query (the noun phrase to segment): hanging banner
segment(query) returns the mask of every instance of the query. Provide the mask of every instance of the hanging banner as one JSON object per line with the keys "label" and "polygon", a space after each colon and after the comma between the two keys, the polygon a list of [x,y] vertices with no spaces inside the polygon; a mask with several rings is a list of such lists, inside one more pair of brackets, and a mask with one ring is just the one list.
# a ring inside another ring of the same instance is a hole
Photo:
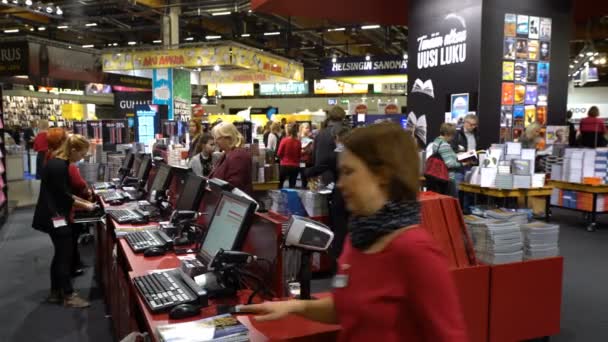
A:
{"label": "hanging banner", "polygon": [[254,96],[254,87],[253,83],[227,83],[223,84],[208,84],[208,95],[211,96]]}
{"label": "hanging banner", "polygon": [[88,133],[87,136],[89,139],[102,140],[103,135],[102,134],[102,125],[101,121],[97,120],[90,120],[86,122],[87,124],[87,129]]}
{"label": "hanging banner", "polygon": [[188,67],[192,68],[219,65],[230,65],[230,46],[218,46],[216,47],[202,47],[164,50],[142,51],[138,51],[102,54],[102,65],[104,71],[120,71],[149,69]]}
{"label": "hanging banner", "polygon": [[368,91],[368,84],[354,84],[346,83],[339,81],[331,79],[324,79],[320,80],[314,80],[314,93],[317,94],[366,94]]}
{"label": "hanging banner", "polygon": [[127,123],[127,120],[101,120],[102,129],[103,147],[103,151],[116,151],[116,146],[121,144],[125,144],[129,143]]}
{"label": "hanging banner", "polygon": [[256,72],[248,70],[221,70],[221,72],[211,71],[204,71],[200,72],[200,84],[229,83],[259,83],[282,82],[290,81],[285,78],[260,72]]}
{"label": "hanging banner", "polygon": [[173,69],[154,69],[153,72],[153,93],[152,100],[154,104],[167,105],[172,108],[171,104],[171,100],[173,96]]}
{"label": "hanging banner", "polygon": [[84,52],[43,45],[40,49],[46,49],[48,60],[48,77],[53,79],[82,81],[95,83],[100,81],[102,77],[101,72],[97,60],[98,56],[91,53]]}
{"label": "hanging banner", "polygon": [[306,95],[309,93],[308,88],[308,82],[291,82],[287,83],[260,83],[260,95],[270,96],[275,95]]}
{"label": "hanging banner", "polygon": [[4,42],[0,47],[0,76],[6,76],[29,75],[29,57],[28,53],[29,51],[27,42]]}
{"label": "hanging banner", "polygon": [[173,72],[173,95],[172,99],[173,103],[172,105],[173,109],[168,112],[169,120],[180,117],[189,117],[192,111],[191,107],[192,93],[190,74],[189,70],[183,70],[175,69]]}
{"label": "hanging banner", "polygon": [[232,65],[254,71],[267,73],[296,81],[303,81],[304,69],[301,63],[284,59],[268,54],[262,52],[258,49],[251,48],[243,46],[237,46],[232,48]]}
{"label": "hanging banner", "polygon": [[111,73],[103,73],[103,83],[108,85],[128,87],[132,88],[147,89],[152,89],[152,80],[149,78],[140,77],[128,75],[119,74]]}
{"label": "hanging banner", "polygon": [[322,68],[323,76],[329,78],[352,76],[364,76],[387,75],[398,75],[407,73],[407,59],[404,59],[403,56],[374,56],[369,58],[365,56],[349,57],[327,59],[323,61]]}

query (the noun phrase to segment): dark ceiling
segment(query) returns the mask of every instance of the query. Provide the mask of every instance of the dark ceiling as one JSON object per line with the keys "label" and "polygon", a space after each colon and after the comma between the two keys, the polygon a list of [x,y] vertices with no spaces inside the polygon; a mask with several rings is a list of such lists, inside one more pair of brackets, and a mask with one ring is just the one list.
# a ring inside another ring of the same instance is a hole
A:
{"label": "dark ceiling", "polygon": [[[145,0],[59,0],[52,3],[63,10],[63,18],[51,18],[14,7],[0,6],[0,36],[33,35],[81,46],[92,46],[97,49],[110,49],[160,45],[163,18],[174,8],[180,10],[180,43],[208,42],[207,36],[219,36],[225,40],[232,40],[301,61],[310,69],[318,68],[320,59],[332,56],[376,54],[401,54],[406,51],[407,41],[406,10],[407,0],[373,0],[376,11],[344,10],[340,22],[323,19],[327,11],[311,10],[318,3],[331,3],[333,7],[347,5],[348,0],[325,0],[287,1],[294,8],[308,8],[303,12],[308,18],[288,16],[295,10],[291,9],[282,15],[251,11],[250,0],[201,0],[197,1]],[[571,45],[571,55],[573,59],[585,45],[592,43],[599,52],[608,54],[608,1],[573,0],[573,33]],[[362,25],[378,23],[384,24],[377,28],[363,30]],[[354,23],[355,17],[364,20],[379,18],[376,22]],[[391,15],[381,14],[378,9],[390,9]],[[214,16],[213,12],[230,12],[230,15]],[[254,7],[268,0],[254,0]],[[267,36],[266,32],[281,32],[277,35]],[[19,33],[5,33],[4,31],[17,29]],[[26,0],[8,0],[8,2],[19,1],[22,5]],[[137,45],[127,45],[133,41]],[[404,14],[398,17],[395,12]],[[46,5],[50,1],[41,1]]]}

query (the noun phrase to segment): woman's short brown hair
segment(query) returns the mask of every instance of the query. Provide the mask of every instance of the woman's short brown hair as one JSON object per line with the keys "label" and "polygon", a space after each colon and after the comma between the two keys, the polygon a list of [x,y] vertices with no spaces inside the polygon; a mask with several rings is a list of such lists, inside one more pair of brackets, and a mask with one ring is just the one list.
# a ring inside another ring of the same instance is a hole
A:
{"label": "woman's short brown hair", "polygon": [[600,109],[596,106],[593,106],[589,108],[588,112],[588,116],[591,117],[598,117],[600,115],[599,110]]}
{"label": "woman's short brown hair", "polygon": [[440,127],[440,135],[445,136],[452,136],[456,134],[456,127],[454,124],[450,123],[442,123]]}
{"label": "woman's short brown hair", "polygon": [[356,129],[346,136],[343,141],[345,148],[363,161],[371,171],[387,180],[387,190],[390,200],[395,201],[416,200],[419,187],[419,157],[416,144],[412,136],[395,123],[380,123],[365,127]]}
{"label": "woman's short brown hair", "polygon": [[335,106],[331,108],[327,114],[327,119],[330,121],[340,121],[344,120],[346,116],[346,112],[345,111],[342,107],[338,106]]}

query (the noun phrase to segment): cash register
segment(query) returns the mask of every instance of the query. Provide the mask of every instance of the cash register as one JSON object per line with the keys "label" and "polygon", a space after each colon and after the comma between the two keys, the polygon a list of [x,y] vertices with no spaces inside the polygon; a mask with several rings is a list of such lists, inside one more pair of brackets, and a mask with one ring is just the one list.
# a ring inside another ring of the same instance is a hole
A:
{"label": "cash register", "polygon": [[[122,201],[139,200],[145,195],[145,186],[152,167],[152,161],[150,156],[146,155],[135,159],[139,161],[139,165],[137,168],[137,172],[135,177],[127,177],[123,180],[121,189],[110,190],[99,195],[108,203],[114,201]],[[132,187],[132,189],[128,189],[128,187]]]}
{"label": "cash register", "polygon": [[93,184],[93,190],[101,190],[112,189],[118,186],[122,183],[123,179],[128,176],[130,172],[134,162],[134,154],[130,151],[128,151],[123,162],[123,164],[119,170],[119,179],[115,181],[109,182],[98,182]]}
{"label": "cash register", "polygon": [[[209,265],[213,264],[213,259],[220,250],[235,251],[241,249],[245,240],[255,212],[255,203],[245,198],[224,192],[219,201],[213,215],[206,235],[202,241],[201,247],[196,255],[196,261],[204,267],[198,271],[202,273],[206,271]],[[205,279],[198,278],[196,274],[187,275],[181,268],[171,270],[155,272],[134,278],[135,285],[139,293],[144,299],[151,312],[156,313],[167,311],[180,304],[192,304],[203,307],[207,305],[208,294],[206,288],[215,289],[222,284],[212,283],[205,283]],[[201,282],[200,286],[195,279]]]}

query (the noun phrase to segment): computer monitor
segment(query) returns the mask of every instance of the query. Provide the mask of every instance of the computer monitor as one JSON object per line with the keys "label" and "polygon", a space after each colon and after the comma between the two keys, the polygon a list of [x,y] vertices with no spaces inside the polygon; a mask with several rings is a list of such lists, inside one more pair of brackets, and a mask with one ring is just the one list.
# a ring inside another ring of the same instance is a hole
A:
{"label": "computer monitor", "polygon": [[123,162],[122,168],[126,170],[130,170],[132,168],[134,160],[134,154],[129,150],[127,153]]}
{"label": "computer monitor", "polygon": [[211,261],[216,254],[220,249],[229,250],[241,250],[251,224],[255,210],[255,203],[241,197],[228,192],[223,192],[213,215],[201,248],[198,254],[199,258],[207,262]]}
{"label": "computer monitor", "polygon": [[206,187],[206,181],[204,178],[200,177],[193,173],[189,173],[186,178],[185,183],[175,205],[175,210],[193,210],[197,211],[199,207],[204,191]]}
{"label": "computer monitor", "polygon": [[131,173],[133,176],[137,176],[139,172],[140,167],[142,163],[142,158],[140,155],[136,155],[134,156],[133,165],[131,169]]}
{"label": "computer monitor", "polygon": [[204,208],[204,222],[205,226],[209,226],[211,220],[216,207],[224,191],[231,191],[233,188],[229,183],[222,180],[216,178],[208,179],[208,189],[205,194],[203,198]]}
{"label": "computer monitor", "polygon": [[136,176],[138,180],[145,182],[143,184],[147,182],[152,165],[152,162],[150,157],[151,156],[145,155],[141,157],[141,162]]}
{"label": "computer monitor", "polygon": [[149,189],[150,193],[155,190],[158,192],[160,191],[162,192],[166,191],[170,184],[172,176],[172,167],[166,164],[162,164],[158,169],[155,175],[152,185]]}

